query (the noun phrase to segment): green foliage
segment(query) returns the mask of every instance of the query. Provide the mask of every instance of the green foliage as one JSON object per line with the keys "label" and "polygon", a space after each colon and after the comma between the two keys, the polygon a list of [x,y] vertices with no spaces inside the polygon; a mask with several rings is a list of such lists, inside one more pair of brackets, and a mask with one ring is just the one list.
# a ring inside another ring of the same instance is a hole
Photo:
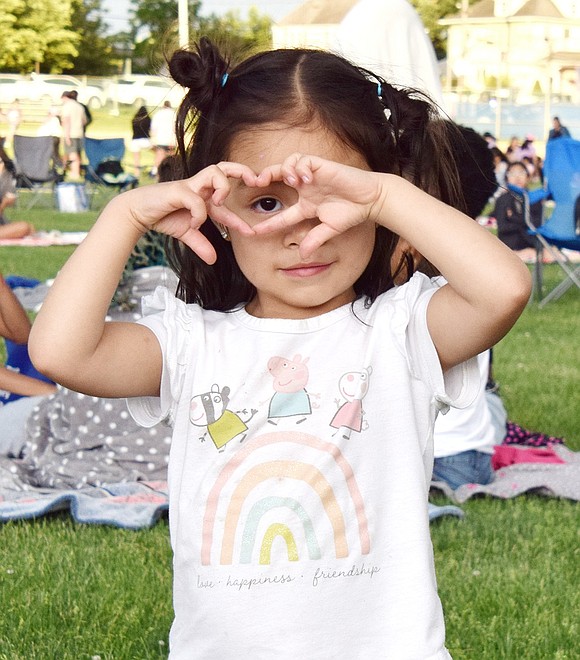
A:
{"label": "green foliage", "polygon": [[[134,72],[143,72],[148,73],[159,70],[168,54],[178,47],[178,4],[176,0],[132,0],[131,34],[135,45],[133,68]],[[198,0],[188,0],[188,20],[190,25],[197,24],[202,3]]]}
{"label": "green foliage", "polygon": [[45,72],[59,72],[71,65],[73,57],[77,55],[77,46],[80,41],[80,36],[74,32],[71,26],[72,0],[7,0],[0,11],[0,69],[4,69],[31,73],[36,67]]}
{"label": "green foliage", "polygon": [[[215,14],[205,15],[200,14],[202,3],[196,0],[189,0],[189,10],[190,42],[194,42],[202,36],[207,36],[224,47],[228,53],[243,54],[260,49],[269,48],[271,44],[271,19],[254,8],[250,9],[247,20],[242,19],[237,12],[231,11],[219,16]],[[160,69],[166,58],[178,45],[177,3],[172,0],[133,0],[132,34],[136,37],[144,32],[149,35],[140,41],[136,38],[134,67],[135,71],[148,72]]]}
{"label": "green foliage", "polygon": [[[438,21],[444,17],[458,13],[462,3],[455,0],[410,0],[412,4],[416,9],[421,18],[435,49],[438,59],[443,59],[446,54],[446,42],[447,36],[444,28],[438,24]],[[468,4],[472,5],[480,0],[468,0]]]}
{"label": "green foliage", "polygon": [[101,6],[101,0],[73,0],[73,10],[71,18],[71,25],[74,32],[81,36],[77,54],[74,58],[69,72],[76,75],[106,75],[116,72],[115,55],[113,51],[112,38],[106,34],[107,27],[104,21]]}
{"label": "green foliage", "polygon": [[193,40],[197,39],[202,36],[206,36],[225,47],[228,53],[234,54],[239,57],[245,57],[253,51],[269,49],[272,45],[271,28],[271,19],[267,16],[261,14],[253,7],[249,12],[247,20],[241,19],[239,13],[231,11],[221,16],[214,15],[202,20],[193,36]]}

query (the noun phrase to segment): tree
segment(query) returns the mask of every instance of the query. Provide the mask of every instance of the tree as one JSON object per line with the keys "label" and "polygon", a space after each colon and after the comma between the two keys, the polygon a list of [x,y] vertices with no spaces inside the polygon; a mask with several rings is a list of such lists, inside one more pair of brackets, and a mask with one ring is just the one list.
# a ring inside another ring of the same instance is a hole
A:
{"label": "tree", "polygon": [[78,51],[76,47],[81,38],[71,29],[72,0],[5,0],[0,11],[0,42],[2,46],[0,53],[0,68],[22,72],[29,72],[33,70],[57,73],[70,66]]}
{"label": "tree", "polygon": [[[451,14],[457,13],[460,5],[457,0],[410,0],[420,16],[432,42],[438,58],[441,59],[445,57],[446,53],[446,38],[445,28],[437,23],[439,20]],[[468,0],[470,6],[479,0]]]}
{"label": "tree", "polygon": [[[163,63],[166,55],[176,48],[178,43],[178,4],[176,0],[131,0],[132,7],[131,26],[131,32],[135,45],[134,55],[136,59],[134,63],[134,69],[150,72],[159,70]],[[190,24],[198,22],[201,5],[201,0],[188,0],[188,16]]]}
{"label": "tree", "polygon": [[[133,11],[132,20],[132,33],[135,40],[135,54],[134,71],[157,71],[163,65],[165,58],[178,46],[177,0],[132,0]],[[213,15],[201,16],[202,3],[198,0],[188,0],[188,15],[190,30],[190,40],[193,41],[203,34],[222,44],[226,44],[231,53],[245,52],[256,47],[268,47],[271,43],[271,20],[268,16],[262,15],[255,9],[251,9],[246,20],[241,19],[237,12],[228,12],[223,16]],[[139,36],[146,32],[147,36],[139,41]]]}
{"label": "tree", "polygon": [[75,74],[94,75],[107,75],[115,72],[118,67],[113,49],[113,38],[106,35],[107,27],[105,23],[101,6],[101,0],[72,0],[73,8],[71,19],[71,27],[80,37],[77,54],[72,63],[71,72]]}
{"label": "tree", "polygon": [[243,20],[237,12],[231,11],[222,16],[212,15],[206,18],[202,18],[194,30],[193,39],[199,38],[203,35],[208,37],[217,43],[226,45],[230,53],[237,54],[243,54],[256,49],[263,49],[271,47],[272,42],[271,33],[271,18],[260,13],[253,7],[249,10],[247,20]]}

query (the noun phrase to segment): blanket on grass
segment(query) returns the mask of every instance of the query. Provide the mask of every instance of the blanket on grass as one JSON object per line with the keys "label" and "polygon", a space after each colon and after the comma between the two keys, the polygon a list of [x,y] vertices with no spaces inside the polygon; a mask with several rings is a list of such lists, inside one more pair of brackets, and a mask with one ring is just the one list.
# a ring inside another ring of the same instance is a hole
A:
{"label": "blanket on grass", "polygon": [[88,232],[63,232],[55,230],[47,232],[38,232],[29,236],[17,239],[0,239],[0,246],[15,246],[38,247],[43,247],[57,245],[78,245],[83,241]]}
{"label": "blanket on grass", "polygon": [[[475,496],[489,496],[506,499],[525,494],[534,494],[580,501],[580,452],[574,452],[562,444],[555,444],[543,452],[544,461],[535,447],[517,447],[517,460],[503,462],[503,466],[496,471],[494,481],[488,485],[474,484],[465,484],[454,490],[442,482],[431,482],[431,489],[443,492],[451,501],[460,504]],[[502,449],[501,456],[505,460],[505,449],[514,449],[498,446]],[[529,454],[526,461],[525,453]]]}

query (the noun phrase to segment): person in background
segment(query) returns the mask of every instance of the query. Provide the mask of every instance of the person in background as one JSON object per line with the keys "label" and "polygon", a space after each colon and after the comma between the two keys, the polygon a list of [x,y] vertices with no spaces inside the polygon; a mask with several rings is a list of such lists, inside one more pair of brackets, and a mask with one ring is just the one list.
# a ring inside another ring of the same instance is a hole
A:
{"label": "person in background", "polygon": [[569,132],[568,128],[562,125],[558,116],[554,116],[552,122],[553,127],[549,130],[548,140],[551,140],[563,137],[571,137],[570,130]]}
{"label": "person in background", "polygon": [[542,200],[549,194],[543,189],[528,191],[530,177],[528,168],[524,162],[510,163],[506,171],[506,179],[509,189],[497,198],[493,214],[497,222],[498,238],[515,252],[524,262],[533,262],[536,258],[536,239],[528,233],[528,229],[525,219],[525,196],[528,197],[531,223],[537,227],[541,225],[543,211]]}
{"label": "person in background", "polygon": [[63,147],[66,164],[71,180],[79,180],[81,177],[81,157],[83,146],[84,133],[86,122],[86,116],[84,107],[73,98],[70,92],[63,92],[62,97],[63,103],[60,115],[63,137]]}
{"label": "person in background", "polygon": [[133,163],[136,177],[139,177],[141,170],[141,151],[151,148],[151,118],[145,106],[141,106],[136,112],[132,119],[132,138],[130,144],[129,150],[133,155]]}
{"label": "person in background", "polygon": [[490,149],[492,155],[494,168],[494,174],[497,185],[497,189],[493,192],[493,197],[497,198],[504,191],[506,184],[506,173],[509,162],[505,154],[496,145]]}
{"label": "person in background", "polygon": [[154,148],[154,166],[151,172],[152,176],[157,176],[158,168],[164,158],[174,153],[176,145],[175,126],[176,115],[170,103],[167,99],[163,104],[153,115],[151,121],[151,138]]}
{"label": "person in background", "polygon": [[0,336],[5,340],[7,356],[6,364],[0,367],[0,450],[5,447],[21,446],[24,433],[25,423],[31,411],[42,398],[55,392],[56,386],[33,367],[28,354],[27,344],[31,327],[31,323],[26,312],[16,297],[8,283],[0,271]]}
{"label": "person in background", "polygon": [[521,146],[519,138],[517,136],[513,136],[510,141],[508,146],[505,151],[506,157],[509,162],[518,162],[521,158]]}
{"label": "person in background", "polygon": [[16,134],[22,120],[22,112],[19,100],[16,98],[4,113],[8,126],[4,144],[5,148],[12,148],[14,135]]}
{"label": "person in background", "polygon": [[78,100],[78,90],[74,89],[68,92],[71,99],[72,99],[81,105],[83,109],[85,116],[85,122],[83,128],[83,133],[86,133],[86,129],[92,122],[92,115],[88,106],[88,105],[83,103]]}
{"label": "person in background", "polygon": [[4,140],[0,138],[0,239],[20,239],[35,233],[35,228],[31,223],[24,221],[10,221],[5,217],[4,213],[7,208],[14,206],[16,199],[16,190],[15,167],[13,161],[7,154],[4,149]]}
{"label": "person in background", "polygon": [[48,136],[53,138],[54,147],[53,152],[53,160],[56,167],[61,168],[63,167],[63,161],[61,153],[62,128],[59,117],[59,109],[54,106],[50,108],[44,121],[37,129],[37,136]]}
{"label": "person in background", "polygon": [[[434,429],[434,457],[433,480],[445,482],[453,489],[468,483],[487,484],[495,479],[492,458],[495,446],[500,444],[543,445],[562,442],[562,439],[528,430],[509,420],[492,371],[492,348],[478,355],[478,367],[480,374],[480,386],[475,399],[470,405],[462,409],[452,408],[447,414],[438,416]],[[495,186],[493,164],[489,159],[489,151],[484,140],[472,130],[460,126],[461,136],[455,139],[453,153],[457,164],[468,215],[476,219],[486,203],[486,198],[493,195]]]}
{"label": "person in background", "polygon": [[484,134],[483,132],[483,137],[485,140],[487,144],[489,149],[497,148],[497,142],[495,136],[493,136],[493,134],[489,132],[485,132]]}

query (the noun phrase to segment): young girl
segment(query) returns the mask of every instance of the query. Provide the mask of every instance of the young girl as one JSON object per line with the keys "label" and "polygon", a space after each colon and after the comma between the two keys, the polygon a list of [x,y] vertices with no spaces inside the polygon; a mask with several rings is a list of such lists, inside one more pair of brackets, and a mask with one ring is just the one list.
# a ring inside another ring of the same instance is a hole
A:
{"label": "young girl", "polygon": [[[169,472],[175,619],[170,638],[171,658],[267,659],[446,658],[442,609],[437,594],[427,514],[427,496],[432,467],[432,427],[438,410],[469,403],[478,386],[475,362],[463,362],[497,342],[514,323],[529,298],[528,269],[503,245],[470,219],[436,198],[457,203],[442,123],[423,96],[396,89],[330,53],[304,50],[270,50],[232,67],[209,41],[203,39],[195,52],[177,52],[169,63],[175,80],[189,89],[178,115],[178,135],[185,179],[137,189],[114,198],[58,277],[34,326],[31,349],[40,368],[71,388],[100,396],[131,397],[132,414],[145,426],[166,418],[174,427]],[[177,298],[164,289],[145,302],[146,319],[136,324],[105,323],[103,319],[124,264],[137,238],[151,228],[173,237],[172,259],[180,278]],[[450,282],[439,290],[421,273],[409,278],[412,261],[402,256],[410,243]]]}

